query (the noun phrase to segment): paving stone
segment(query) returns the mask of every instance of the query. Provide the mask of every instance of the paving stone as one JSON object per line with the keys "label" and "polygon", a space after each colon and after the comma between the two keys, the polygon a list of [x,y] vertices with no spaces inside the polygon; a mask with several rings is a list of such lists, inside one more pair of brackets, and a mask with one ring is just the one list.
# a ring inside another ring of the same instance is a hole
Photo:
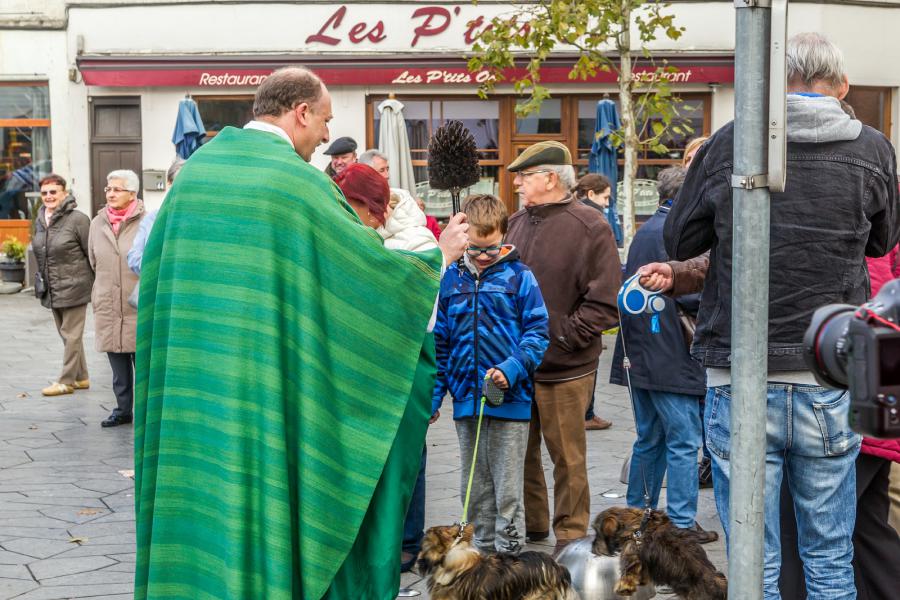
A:
{"label": "paving stone", "polygon": [[16,597],[14,600],[72,600],[84,598],[95,600],[106,598],[129,599],[133,598],[133,584],[119,584],[89,585],[44,586]]}
{"label": "paving stone", "polygon": [[[132,584],[134,575],[132,564],[129,569],[110,570],[108,566],[118,566],[118,563],[113,562],[109,565],[104,565],[94,570],[83,570],[82,572],[41,579],[32,564],[31,568],[40,581],[42,585],[51,586],[82,586],[100,584]],[[82,565],[89,561],[94,561],[99,565],[101,560],[110,560],[103,557],[91,557],[93,558],[71,559],[74,564]],[[49,559],[53,561],[59,561],[64,559]]]}
{"label": "paving stone", "polygon": [[41,539],[22,536],[10,541],[3,542],[2,547],[7,551],[29,556],[39,559],[44,559],[66,551],[71,549],[72,545],[68,540],[72,537],[63,529],[58,539]]}
{"label": "paving stone", "polygon": [[63,558],[49,558],[31,563],[30,568],[35,578],[40,581],[54,578],[58,578],[65,575],[72,575],[91,571],[95,571],[111,564],[115,564],[115,561],[104,556],[91,556],[89,557]]}
{"label": "paving stone", "polygon": [[34,581],[27,567],[23,564],[18,564],[10,565],[0,564],[0,580],[5,579],[19,579],[29,581]]}
{"label": "paving stone", "polygon": [[[0,550],[0,565],[23,565],[34,561],[35,557],[5,550]],[[3,541],[0,541],[0,545],[2,545]]]}
{"label": "paving stone", "polygon": [[[33,580],[29,581],[8,578],[6,579],[0,579],[0,598],[6,599],[10,599],[14,598],[18,600],[25,598],[24,594],[29,591],[39,589],[39,583]],[[50,597],[53,598],[62,598],[60,596]]]}
{"label": "paving stone", "polygon": [[100,543],[95,539],[90,539],[86,542],[81,544],[72,544],[73,548],[57,555],[58,558],[71,558],[85,556],[106,556],[118,561],[134,562],[134,558],[135,548],[133,544],[127,544],[123,543],[119,544]]}

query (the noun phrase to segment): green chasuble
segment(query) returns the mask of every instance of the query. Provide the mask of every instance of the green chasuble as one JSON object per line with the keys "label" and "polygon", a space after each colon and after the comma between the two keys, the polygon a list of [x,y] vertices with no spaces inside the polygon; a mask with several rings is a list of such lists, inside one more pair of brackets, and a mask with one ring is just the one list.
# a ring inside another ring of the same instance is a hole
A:
{"label": "green chasuble", "polygon": [[300,158],[286,141],[269,132],[226,128],[191,157],[179,174],[156,221],[144,253],[138,323],[135,407],[135,482],[137,553],[135,598],[280,600],[291,599],[392,599],[399,583],[399,556],[403,519],[417,472],[429,413],[434,366],[426,328],[439,287],[440,251],[415,254],[385,250],[377,233],[361,224],[329,178]]}

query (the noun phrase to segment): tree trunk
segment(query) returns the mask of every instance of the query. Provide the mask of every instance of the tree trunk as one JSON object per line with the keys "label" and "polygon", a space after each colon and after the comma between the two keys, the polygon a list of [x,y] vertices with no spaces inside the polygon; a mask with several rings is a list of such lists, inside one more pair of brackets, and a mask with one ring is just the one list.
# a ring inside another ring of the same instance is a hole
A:
{"label": "tree trunk", "polygon": [[623,144],[624,148],[623,201],[623,241],[626,256],[636,230],[634,195],[634,184],[637,173],[637,154],[639,142],[636,130],[636,118],[632,96],[633,80],[630,35],[631,13],[630,0],[622,0],[622,19],[623,29],[618,38],[618,48],[620,55],[619,83],[621,118],[624,136]]}

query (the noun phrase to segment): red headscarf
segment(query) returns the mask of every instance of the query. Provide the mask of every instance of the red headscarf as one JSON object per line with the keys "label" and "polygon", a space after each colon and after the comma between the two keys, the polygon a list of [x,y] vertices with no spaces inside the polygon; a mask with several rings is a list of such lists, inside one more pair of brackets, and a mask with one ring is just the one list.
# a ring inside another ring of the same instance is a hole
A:
{"label": "red headscarf", "polygon": [[380,222],[384,222],[386,211],[390,196],[390,189],[386,180],[370,166],[359,163],[355,163],[348,166],[337,176],[335,180],[347,199],[364,204],[372,216],[376,217]]}

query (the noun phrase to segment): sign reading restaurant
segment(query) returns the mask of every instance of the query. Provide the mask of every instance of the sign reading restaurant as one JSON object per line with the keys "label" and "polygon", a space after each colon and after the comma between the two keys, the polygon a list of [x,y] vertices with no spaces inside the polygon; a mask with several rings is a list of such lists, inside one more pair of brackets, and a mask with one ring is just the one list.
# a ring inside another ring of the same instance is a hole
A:
{"label": "sign reading restaurant", "polygon": [[[509,12],[509,5],[450,6],[434,5],[393,6],[390,14],[374,11],[374,18],[371,4],[333,6],[309,5],[306,33],[301,33],[302,49],[299,54],[266,56],[258,54],[167,56],[91,54],[78,56],[77,63],[86,85],[114,87],[150,87],[165,86],[215,88],[257,87],[273,70],[286,65],[303,64],[313,69],[328,85],[480,85],[492,77],[488,71],[469,72],[463,56],[494,17]],[[733,61],[731,57],[689,59],[682,57],[668,62],[672,72],[658,72],[654,66],[644,63],[635,70],[634,78],[647,84],[663,78],[674,84],[699,83],[731,83],[733,79]],[[573,58],[562,53],[546,62],[542,70],[542,82],[547,83],[581,83],[568,78]],[[586,83],[616,83],[615,74],[600,71]],[[504,70],[504,78],[512,80],[527,76],[524,67]],[[405,12],[405,19],[397,15],[398,11]]]}

